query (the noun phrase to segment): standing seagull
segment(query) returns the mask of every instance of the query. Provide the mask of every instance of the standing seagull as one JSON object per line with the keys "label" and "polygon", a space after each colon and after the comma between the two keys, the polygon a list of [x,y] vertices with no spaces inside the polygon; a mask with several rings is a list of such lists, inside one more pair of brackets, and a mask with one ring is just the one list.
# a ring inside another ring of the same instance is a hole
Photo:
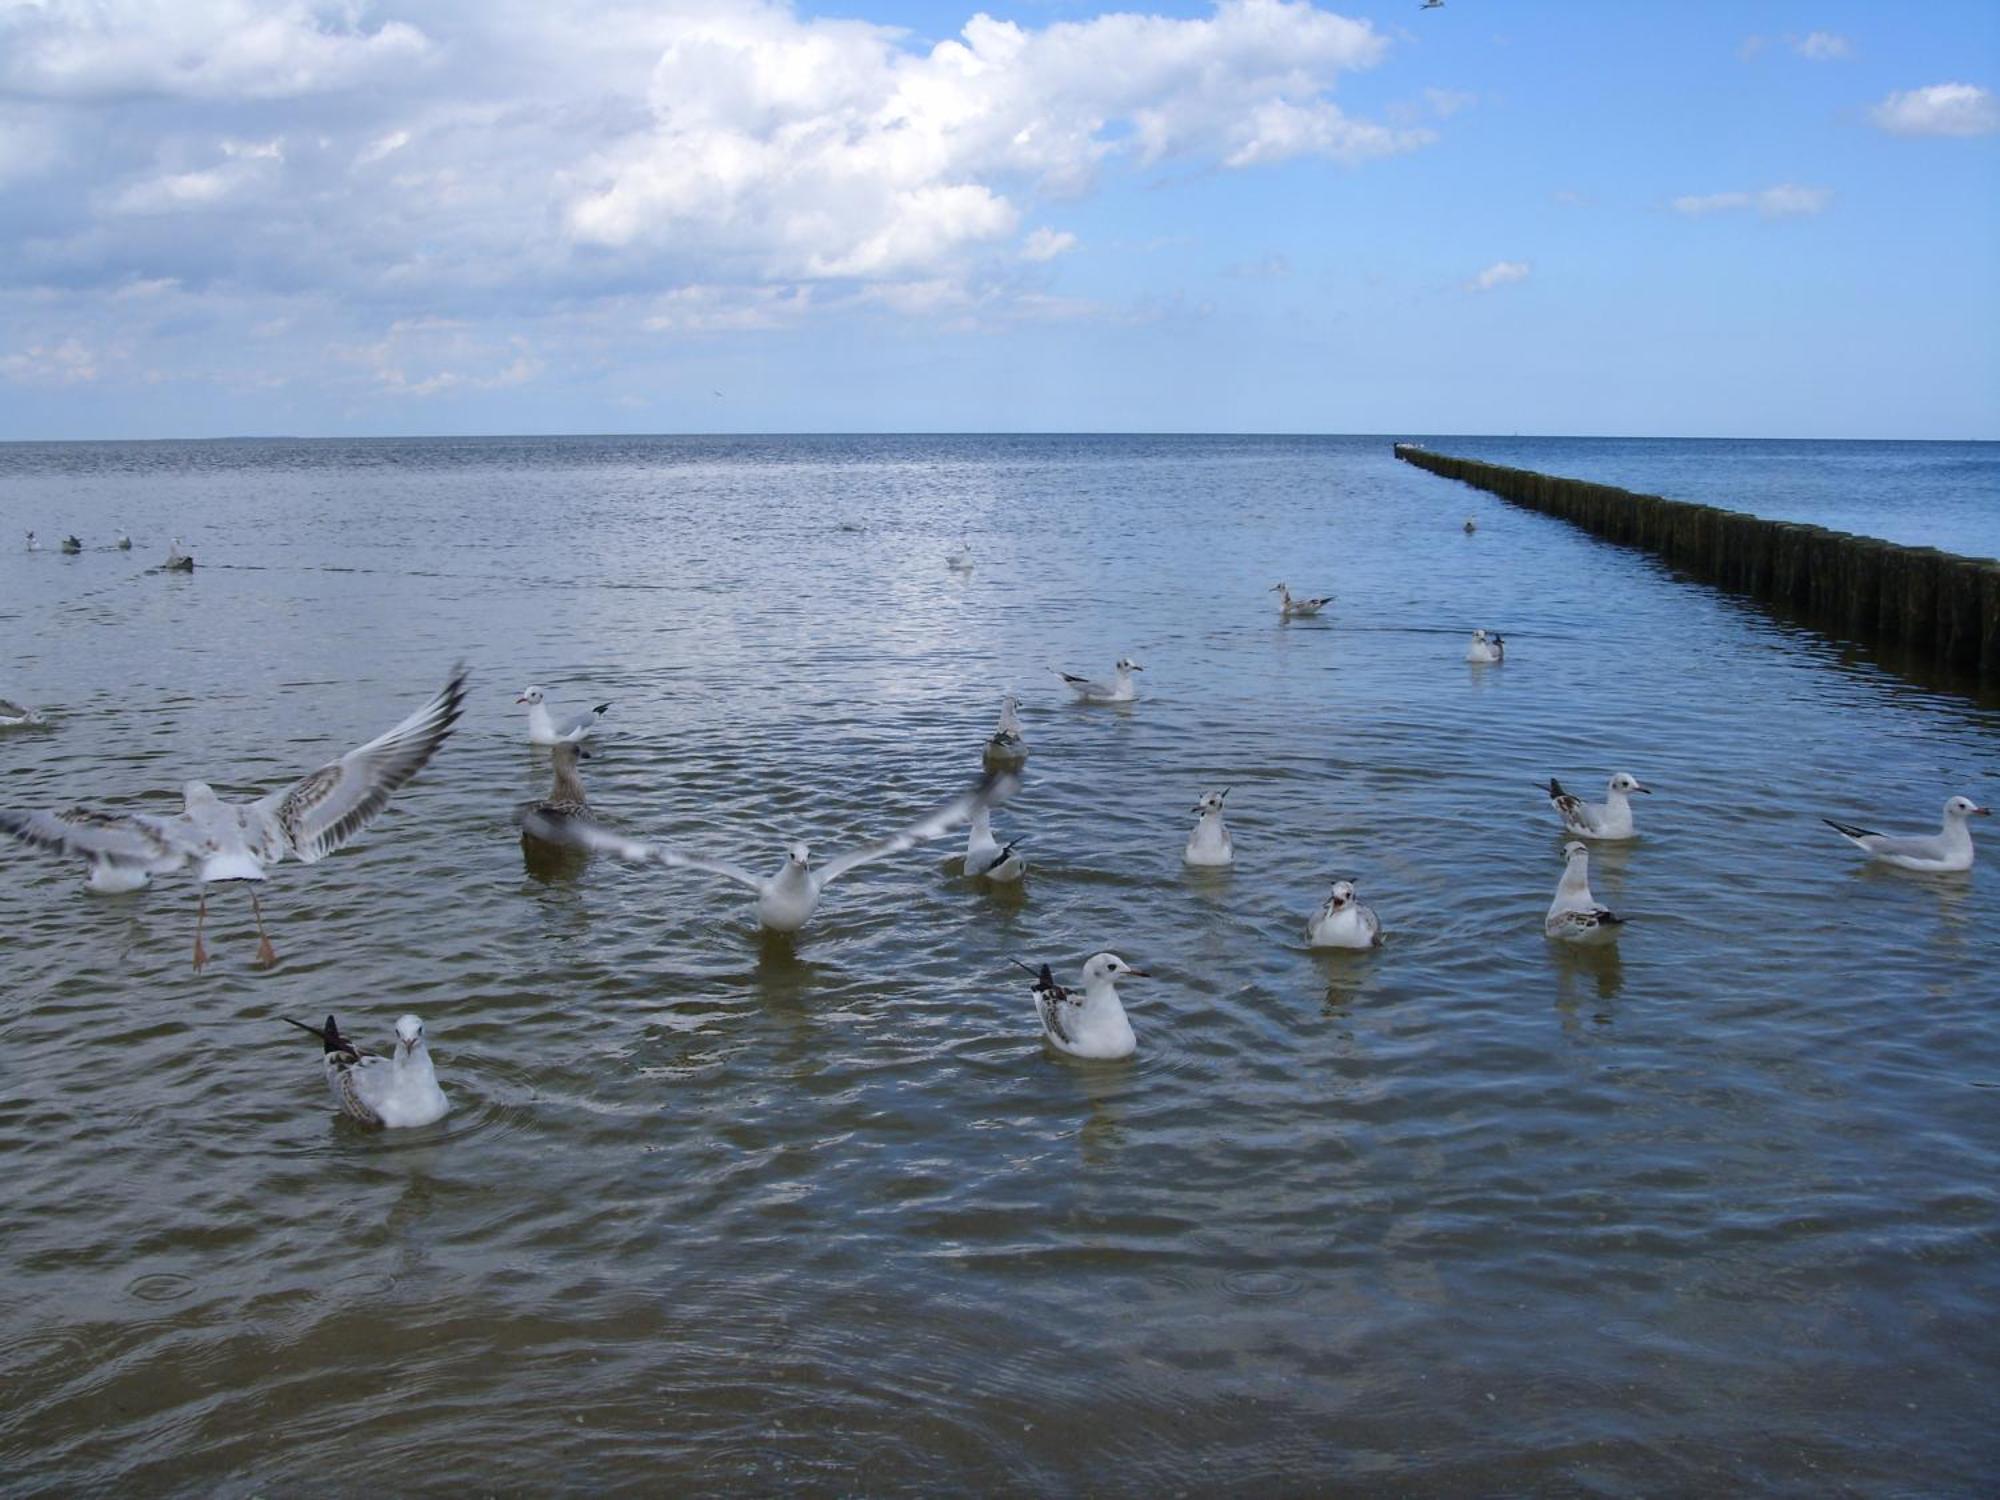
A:
{"label": "standing seagull", "polygon": [[1580,837],[1604,841],[1622,841],[1636,838],[1636,829],[1629,797],[1631,793],[1650,794],[1652,790],[1622,771],[1612,776],[1607,783],[1607,800],[1600,804],[1588,803],[1564,790],[1555,778],[1550,779],[1547,790],[1549,802],[1561,819],[1567,831]]}
{"label": "standing seagull", "polygon": [[612,704],[608,701],[557,726],[546,705],[544,690],[538,686],[528,686],[517,698],[517,705],[529,705],[529,739],[531,744],[542,746],[579,742],[589,736]]}
{"label": "standing seagull", "polygon": [[1505,642],[1498,633],[1489,634],[1484,628],[1474,630],[1464,658],[1468,663],[1483,664],[1492,664],[1504,661]]}
{"label": "standing seagull", "polygon": [[1282,618],[1295,618],[1315,616],[1332,600],[1332,596],[1297,598],[1291,595],[1286,583],[1280,582],[1273,585],[1269,591],[1279,593],[1279,611]]}
{"label": "standing seagull", "polygon": [[984,762],[988,770],[1020,768],[1029,755],[1018,713],[1018,700],[1012,692],[1005,694],[996,732],[989,738],[984,751]]}
{"label": "standing seagull", "polygon": [[395,1023],[396,1043],[392,1056],[384,1057],[364,1051],[339,1033],[333,1015],[328,1016],[323,1030],[283,1017],[288,1023],[313,1035],[322,1042],[325,1075],[340,1111],[368,1127],[407,1128],[431,1124],[448,1113],[449,1103],[438,1084],[425,1042],[423,1022],[414,1014],[405,1014]]}
{"label": "standing seagull", "polygon": [[789,846],[785,862],[773,876],[761,877],[735,864],[682,852],[663,844],[622,838],[588,819],[568,819],[562,835],[566,840],[633,862],[656,862],[670,868],[689,868],[735,881],[756,893],[755,913],[761,928],[786,935],[802,929],[813,916],[823,890],[852,869],[938,837],[1011,794],[1018,781],[1013,776],[988,774],[970,789],[938,805],[918,821],[888,837],[832,859],[819,869],[812,867],[809,847],[800,842]]}
{"label": "standing seagull", "polygon": [[1380,945],[1382,940],[1379,920],[1373,909],[1357,902],[1355,886],[1345,879],[1333,883],[1329,897],[1308,923],[1308,945],[1314,948],[1368,949]]}
{"label": "standing seagull", "polygon": [[[203,781],[189,781],[184,786],[184,812],[175,816],[109,814],[80,807],[31,813],[0,812],[0,831],[47,851],[86,859],[91,890],[128,891],[146,886],[153,875],[172,873],[194,862],[201,893],[194,947],[194,967],[199,971],[209,958],[202,939],[208,882],[262,882],[268,866],[289,857],[312,865],[348,843],[382,812],[393,793],[417,774],[447,738],[462,711],[466,674],[461,666],[439,693],[395,727],[284,788],[252,802],[225,802]],[[277,959],[263,925],[254,883],[250,893],[260,938],[259,961],[267,966]]]}
{"label": "standing seagull", "polygon": [[1904,869],[1923,872],[1963,872],[1973,867],[1975,852],[1968,821],[1971,816],[1989,816],[1991,811],[1962,796],[1955,796],[1944,802],[1942,829],[1937,835],[1888,836],[1826,818],[1821,820],[1876,860]]}
{"label": "standing seagull", "polygon": [[1137,1041],[1114,985],[1121,978],[1148,977],[1144,972],[1132,968],[1116,955],[1106,952],[1092,956],[1082,969],[1083,993],[1079,996],[1057,984],[1047,963],[1041,966],[1031,993],[1043,1031],[1048,1043],[1066,1055],[1091,1060],[1120,1060],[1134,1055]]}
{"label": "standing seagull", "polygon": [[1127,658],[1121,658],[1115,665],[1116,676],[1113,682],[1107,683],[1056,670],[1080,701],[1086,703],[1121,703],[1133,701],[1136,696],[1136,688],[1130,677],[1133,672],[1145,670],[1141,665]]}
{"label": "standing seagull", "polygon": [[1564,873],[1545,919],[1545,935],[1577,944],[1614,939],[1624,920],[1599,904],[1591,894],[1588,883],[1588,849],[1580,842],[1572,840],[1563,847],[1566,863]]}
{"label": "standing seagull", "polygon": [[1198,815],[1198,820],[1188,839],[1184,853],[1184,862],[1190,866],[1211,867],[1227,866],[1233,862],[1233,846],[1231,836],[1223,821],[1223,803],[1230,789],[1225,787],[1222,791],[1205,793],[1191,811]]}

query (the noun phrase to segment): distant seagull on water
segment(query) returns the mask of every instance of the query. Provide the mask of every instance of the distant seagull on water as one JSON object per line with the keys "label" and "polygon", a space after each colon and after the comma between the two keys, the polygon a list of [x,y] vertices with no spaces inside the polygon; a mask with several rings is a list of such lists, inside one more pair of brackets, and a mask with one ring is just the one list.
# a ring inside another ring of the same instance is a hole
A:
{"label": "distant seagull on water", "polygon": [[33,530],[28,530],[26,534],[25,550],[32,552],[41,550],[41,546],[36,534]]}
{"label": "distant seagull on water", "polygon": [[1233,843],[1223,819],[1223,804],[1230,789],[1225,788],[1218,792],[1210,792],[1203,795],[1191,810],[1197,815],[1197,822],[1188,839],[1184,853],[1184,863],[1197,867],[1220,867],[1233,863]]}
{"label": "distant seagull on water", "polygon": [[1963,796],[1955,796],[1944,802],[1942,830],[1937,834],[1895,837],[1885,835],[1829,819],[1821,820],[1874,859],[1907,870],[1936,873],[1962,872],[1971,869],[1976,855],[1968,821],[1971,816],[1990,816],[1990,810]]}
{"label": "distant seagull on water", "polygon": [[195,565],[193,557],[183,551],[181,538],[177,536],[172,539],[169,552],[163,566],[166,571],[193,572]]}
{"label": "distant seagull on water", "polygon": [[414,1128],[433,1123],[447,1114],[450,1105],[438,1083],[425,1041],[423,1021],[413,1014],[404,1014],[395,1024],[396,1044],[388,1057],[367,1052],[339,1033],[334,1016],[328,1015],[323,1030],[284,1017],[287,1023],[315,1036],[322,1043],[324,1073],[340,1111],[363,1125],[381,1128]]}
{"label": "distant seagull on water", "polygon": [[1122,657],[1115,665],[1115,679],[1109,683],[1098,681],[1055,669],[1081,702],[1090,703],[1121,703],[1133,701],[1136,696],[1136,688],[1131,678],[1131,673],[1144,670],[1139,663]]}
{"label": "distant seagull on water", "polygon": [[1308,946],[1316,948],[1370,949],[1382,942],[1380,923],[1373,909],[1358,903],[1354,884],[1344,879],[1334,882],[1327,900],[1308,922]]}
{"label": "distant seagull on water", "polygon": [[1495,664],[1504,661],[1505,642],[1498,633],[1489,634],[1484,628],[1474,630],[1464,658],[1465,662],[1477,664]]}
{"label": "distant seagull on water", "polygon": [[1270,588],[1279,595],[1279,611],[1282,618],[1310,617],[1316,615],[1332,600],[1332,596],[1296,598],[1291,594],[1286,583],[1280,582]]}
{"label": "distant seagull on water", "polygon": [[989,739],[983,752],[986,768],[990,770],[1015,769],[1025,763],[1029,754],[1018,713],[1019,701],[1010,691],[1004,697],[996,731]]}
{"label": "distant seagull on water", "polygon": [[1588,849],[1583,843],[1573,840],[1564,846],[1565,870],[1545,919],[1545,933],[1548,937],[1572,943],[1595,943],[1615,938],[1623,920],[1595,900],[1588,886]]}
{"label": "distant seagull on water", "polygon": [[543,746],[580,742],[591,734],[611,705],[609,700],[558,725],[553,719],[547,706],[544,690],[537,685],[522,689],[516,704],[529,706],[529,739],[531,744]]}
{"label": "distant seagull on water", "polygon": [[79,555],[83,549],[83,545],[79,537],[72,534],[65,536],[60,549],[66,555]]}

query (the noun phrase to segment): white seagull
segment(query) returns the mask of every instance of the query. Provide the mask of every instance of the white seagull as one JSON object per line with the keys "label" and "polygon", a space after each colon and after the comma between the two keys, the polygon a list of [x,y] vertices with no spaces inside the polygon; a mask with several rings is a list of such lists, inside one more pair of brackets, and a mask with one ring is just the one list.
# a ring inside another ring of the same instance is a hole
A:
{"label": "white seagull", "polygon": [[[201,889],[193,962],[198,971],[208,962],[203,939],[207,883],[231,881],[262,882],[268,866],[290,857],[311,865],[347,844],[382,812],[392,795],[422,769],[449,735],[462,710],[466,673],[460,666],[442,691],[389,731],[280,790],[252,802],[224,802],[205,781],[184,783],[184,811],[176,816],[105,813],[82,807],[28,813],[0,812],[0,831],[44,850],[87,860],[92,891],[132,891],[193,862]],[[259,961],[275,963],[253,883],[251,898],[260,938]]]}
{"label": "white seagull", "polygon": [[1216,867],[1229,865],[1234,861],[1232,840],[1223,820],[1223,803],[1230,789],[1225,787],[1221,792],[1210,792],[1203,795],[1191,810],[1198,815],[1198,820],[1188,839],[1184,853],[1184,862],[1191,866]]}
{"label": "white seagull", "polygon": [[1003,846],[992,832],[989,805],[981,803],[972,813],[963,865],[964,874],[968,877],[985,879],[997,883],[1013,883],[1021,880],[1026,870],[1025,857],[1016,852],[1021,839],[1013,839]]}
{"label": "white seagull", "polygon": [[1475,518],[1467,517],[1463,524],[1463,530],[1466,534],[1470,535],[1475,533],[1477,529]]}
{"label": "white seagull", "polygon": [[1058,1051],[1070,1056],[1091,1060],[1118,1060],[1130,1057],[1136,1051],[1136,1039],[1116,990],[1117,979],[1149,976],[1131,967],[1115,954],[1102,952],[1087,960],[1082,971],[1083,990],[1081,996],[1056,983],[1047,964],[1041,966],[1031,993],[1046,1040]]}
{"label": "white seagull", "polygon": [[1474,630],[1464,658],[1469,663],[1498,663],[1503,661],[1505,645],[1503,638],[1497,633],[1489,634],[1484,628]]}
{"label": "white seagull", "polygon": [[1018,713],[1018,698],[1010,692],[1005,695],[996,731],[989,739],[983,753],[987,770],[1017,768],[1026,762],[1028,751]]}
{"label": "white seagull", "polygon": [[1139,663],[1123,657],[1115,665],[1116,676],[1113,682],[1107,683],[1056,670],[1082,703],[1122,703],[1132,701],[1136,696],[1136,689],[1131,677],[1132,672],[1145,670]]}
{"label": "white seagull", "polygon": [[1829,819],[1822,820],[1874,859],[1904,869],[1925,872],[1959,872],[1971,869],[1976,855],[1968,821],[1971,816],[1988,816],[1992,811],[1963,796],[1955,796],[1944,802],[1942,829],[1936,835],[1888,836]]}
{"label": "white seagull", "polygon": [[544,690],[538,686],[528,686],[517,696],[517,705],[529,705],[529,739],[531,744],[542,746],[579,742],[588,737],[612,704],[609,700],[557,726],[546,705]]}
{"label": "white seagull", "polygon": [[449,1111],[449,1102],[439,1085],[426,1047],[423,1022],[413,1014],[405,1014],[395,1023],[396,1043],[392,1054],[386,1057],[364,1051],[339,1033],[333,1015],[328,1015],[324,1029],[281,1018],[321,1040],[325,1075],[340,1111],[363,1125],[385,1128],[412,1128],[434,1123]]}
{"label": "white seagull", "polygon": [[163,566],[165,570],[192,572],[195,566],[193,557],[183,551],[181,538],[177,536],[172,539],[169,552]]}
{"label": "white seagull", "polygon": [[43,716],[37,709],[0,697],[0,729],[35,726],[44,723]]}
{"label": "white seagull", "polygon": [[1545,919],[1544,930],[1548,937],[1576,943],[1597,942],[1615,938],[1624,920],[1596,902],[1588,886],[1588,849],[1580,842],[1572,840],[1564,846],[1565,870]]}
{"label": "white seagull", "polygon": [[1286,583],[1280,582],[1273,585],[1270,591],[1279,594],[1279,612],[1282,618],[1309,617],[1317,614],[1332,600],[1332,596],[1305,598],[1295,598],[1290,592]]}
{"label": "white seagull", "polygon": [[83,545],[77,536],[71,534],[65,536],[60,546],[61,553],[68,555],[79,555],[83,549]]}
{"label": "white seagull", "polygon": [[683,852],[660,843],[623,838],[588,819],[569,819],[562,835],[569,841],[602,850],[626,861],[658,863],[669,868],[688,868],[732,880],[756,892],[755,914],[761,927],[775,933],[793,933],[804,927],[815,913],[822,892],[841,876],[862,865],[939,837],[975,815],[983,807],[1003,802],[1018,783],[1012,776],[988,774],[970,789],[942,803],[918,821],[892,835],[835,858],[815,869],[808,846],[798,842],[789,847],[784,864],[771,876],[761,877],[735,864]]}
{"label": "white seagull", "polygon": [[957,550],[948,554],[946,560],[947,567],[950,571],[968,573],[973,571],[973,562],[969,541],[962,540]]}
{"label": "white seagull", "polygon": [[132,541],[128,534],[122,530],[117,533],[115,540],[115,545],[118,550],[132,550]]}
{"label": "white seagull", "polygon": [[1652,790],[1622,771],[1612,776],[1607,783],[1607,797],[1604,803],[1589,803],[1564,790],[1553,776],[1546,789],[1549,802],[1561,819],[1567,831],[1580,837],[1604,841],[1622,841],[1636,838],[1636,829],[1629,797],[1632,793],[1650,794]]}
{"label": "white seagull", "polygon": [[36,534],[33,530],[27,530],[25,549],[30,552],[42,550]]}
{"label": "white seagull", "polygon": [[1354,885],[1345,879],[1334,882],[1327,900],[1308,922],[1308,945],[1315,948],[1370,949],[1382,943],[1380,923],[1373,909],[1357,902]]}

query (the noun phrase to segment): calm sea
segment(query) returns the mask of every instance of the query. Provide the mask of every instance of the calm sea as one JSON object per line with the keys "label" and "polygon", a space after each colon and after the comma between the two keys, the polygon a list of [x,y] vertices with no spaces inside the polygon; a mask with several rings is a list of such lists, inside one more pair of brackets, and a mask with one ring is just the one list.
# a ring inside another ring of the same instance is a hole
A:
{"label": "calm sea", "polygon": [[[0,805],[173,810],[189,776],[238,794],[278,785],[389,725],[466,658],[476,675],[465,723],[428,771],[349,849],[262,888],[280,966],[261,973],[244,890],[211,894],[208,973],[192,974],[193,886],[93,897],[70,864],[11,846],[0,861],[0,1488],[15,1493],[499,1491],[1197,1493],[1983,1493],[1999,1467],[2000,1136],[1995,877],[1917,878],[1865,869],[1818,816],[1919,828],[1953,792],[2000,799],[2000,705],[1937,693],[1632,553],[1392,461],[1387,439],[930,438],[195,443],[0,446],[0,692],[46,708],[50,727],[0,736]],[[762,866],[798,837],[828,855],[892,828],[971,776],[1005,688],[1020,691],[1033,759],[1000,831],[1026,836],[1026,885],[995,893],[963,882],[950,840],[854,872],[795,944],[760,940],[739,889],[599,861],[553,879],[524,868],[511,809],[548,785],[514,696],[532,682],[566,706],[614,701],[587,782],[618,827]],[[1435,447],[1971,551],[1996,551],[1992,445],[1600,444],[1425,438]],[[437,1128],[372,1136],[336,1118],[297,1016],[380,1041],[403,1010],[421,1013],[455,1111]],[[1552,774],[1588,790],[1622,769],[1652,784],[1638,843],[1598,855],[1594,888],[1631,923],[1610,953],[1557,952],[1540,934],[1564,839],[1537,788]],[[1079,1066],[1043,1053],[1017,959],[1068,973],[1105,947],[1154,974],[1127,991],[1141,1050],[1129,1065]],[[1304,921],[1337,875],[1356,879],[1389,933],[1379,953],[1328,958],[1303,948]],[[1228,785],[1235,869],[1194,875],[1179,860],[1197,794]],[[1125,653],[1148,668],[1130,709],[1071,707],[1050,667],[1100,670]],[[1322,619],[1280,624],[1269,585],[1338,595]],[[1461,661],[1473,625],[1509,634],[1504,667]],[[200,562],[193,576],[152,571],[177,533]]]}

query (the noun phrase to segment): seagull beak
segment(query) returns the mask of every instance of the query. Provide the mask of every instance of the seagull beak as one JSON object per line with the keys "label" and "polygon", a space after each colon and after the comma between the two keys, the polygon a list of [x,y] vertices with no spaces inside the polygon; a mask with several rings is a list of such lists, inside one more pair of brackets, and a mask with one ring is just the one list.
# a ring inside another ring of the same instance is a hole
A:
{"label": "seagull beak", "polygon": [[1635,785],[1634,790],[1641,793],[1650,795],[1653,792],[1651,788],[1642,784]]}
{"label": "seagull beak", "polygon": [[525,695],[517,697],[516,701],[517,705],[526,703],[529,701]]}
{"label": "seagull beak", "polygon": [[1992,811],[1990,807],[1977,807],[1973,810],[1976,815],[1985,816],[1990,816]]}
{"label": "seagull beak", "polygon": [[1152,977],[1148,971],[1133,969],[1128,969],[1119,978]]}

